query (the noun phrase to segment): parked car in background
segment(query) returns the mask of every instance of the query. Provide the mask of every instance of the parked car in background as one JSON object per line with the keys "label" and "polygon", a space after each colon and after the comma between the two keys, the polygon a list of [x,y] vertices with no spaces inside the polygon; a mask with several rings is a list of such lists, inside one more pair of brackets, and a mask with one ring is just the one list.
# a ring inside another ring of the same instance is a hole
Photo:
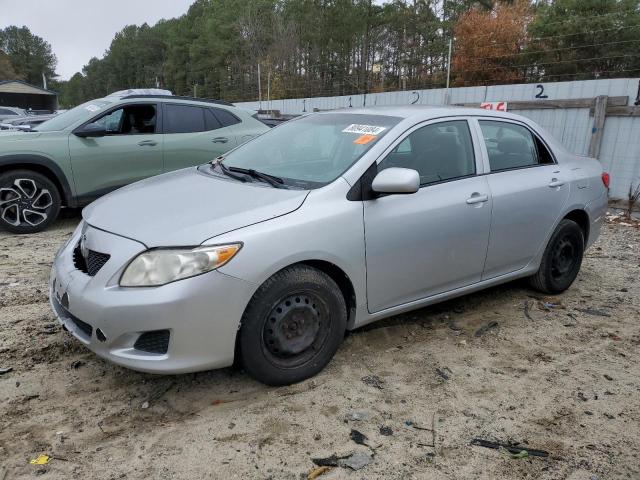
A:
{"label": "parked car in background", "polygon": [[26,110],[20,108],[14,107],[10,107],[0,106],[0,122],[7,120],[14,119],[20,117],[26,116],[27,114]]}
{"label": "parked car in background", "polygon": [[75,207],[86,205],[100,196],[130,183],[158,174],[203,163],[270,129],[248,112],[225,102],[158,94],[125,92],[88,102],[55,117],[25,132],[0,132],[0,227],[16,233],[30,233],[43,230],[55,220],[62,206]]}
{"label": "parked car in background", "polygon": [[512,114],[460,108],[395,107],[318,113],[292,120],[236,149],[214,162],[136,183],[102,198],[83,210],[83,221],[55,258],[50,281],[50,302],[59,319],[72,334],[101,357],[130,368],[157,373],[191,372],[231,365],[237,356],[249,373],[264,383],[279,385],[300,381],[321,371],[337,350],[346,331],[376,320],[525,276],[536,289],[553,294],[569,288],[579,272],[584,250],[597,239],[606,209],[608,178],[597,160],[573,155],[531,120]]}
{"label": "parked car in background", "polygon": [[4,121],[0,121],[0,130],[28,130],[50,119],[55,117],[56,114],[45,114],[40,115],[34,115],[20,116],[14,119],[5,119]]}

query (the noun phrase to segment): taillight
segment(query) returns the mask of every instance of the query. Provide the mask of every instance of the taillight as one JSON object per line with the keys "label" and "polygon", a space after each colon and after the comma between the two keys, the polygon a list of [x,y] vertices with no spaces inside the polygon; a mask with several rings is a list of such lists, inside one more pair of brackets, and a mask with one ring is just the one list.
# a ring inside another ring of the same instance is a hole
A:
{"label": "taillight", "polygon": [[603,172],[601,176],[603,184],[604,184],[605,188],[609,188],[610,181],[610,177],[609,173],[605,172]]}

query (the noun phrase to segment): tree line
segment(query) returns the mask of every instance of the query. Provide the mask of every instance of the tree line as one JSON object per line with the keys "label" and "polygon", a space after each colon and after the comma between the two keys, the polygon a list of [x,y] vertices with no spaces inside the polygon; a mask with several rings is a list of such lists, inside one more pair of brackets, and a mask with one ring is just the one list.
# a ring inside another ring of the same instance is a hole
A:
{"label": "tree line", "polygon": [[[93,58],[68,81],[52,83],[61,92],[61,105],[69,106],[119,90],[136,87],[161,87],[180,95],[193,95],[234,101],[264,99],[339,95],[446,86],[451,41],[451,86],[466,86],[539,81],[554,81],[637,76],[640,70],[640,3],[636,0],[389,0],[383,3],[366,0],[196,0],[185,15],[153,25],[131,25],[118,32],[102,58]],[[23,43],[12,40],[20,30],[10,26],[11,32],[0,31],[0,50],[4,50],[16,75],[38,85],[38,68],[52,79],[56,59],[42,39],[32,42],[43,60],[35,66],[25,61]],[[0,78],[3,71],[3,58],[0,54]],[[258,69],[262,86],[258,91]]]}

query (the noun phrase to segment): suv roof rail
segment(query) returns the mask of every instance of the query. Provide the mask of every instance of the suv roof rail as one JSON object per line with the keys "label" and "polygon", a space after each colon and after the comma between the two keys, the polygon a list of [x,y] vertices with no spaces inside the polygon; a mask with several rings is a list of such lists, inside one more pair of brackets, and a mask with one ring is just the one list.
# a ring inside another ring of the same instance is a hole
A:
{"label": "suv roof rail", "polygon": [[234,106],[233,104],[222,100],[219,100],[202,98],[186,96],[166,95],[140,94],[133,94],[125,96],[119,98],[123,99],[144,98],[160,98],[165,99],[186,100],[217,104],[221,105],[230,106]]}

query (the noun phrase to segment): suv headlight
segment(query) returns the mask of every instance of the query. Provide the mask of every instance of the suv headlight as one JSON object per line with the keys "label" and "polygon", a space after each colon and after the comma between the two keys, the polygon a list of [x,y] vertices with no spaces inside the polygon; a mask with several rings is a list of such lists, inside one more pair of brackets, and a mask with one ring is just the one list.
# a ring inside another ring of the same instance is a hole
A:
{"label": "suv headlight", "polygon": [[159,286],[172,282],[202,274],[216,269],[227,263],[242,247],[241,243],[200,247],[192,249],[182,249],[178,248],[149,250],[138,255],[125,269],[120,280],[120,286],[127,287],[136,287]]}

